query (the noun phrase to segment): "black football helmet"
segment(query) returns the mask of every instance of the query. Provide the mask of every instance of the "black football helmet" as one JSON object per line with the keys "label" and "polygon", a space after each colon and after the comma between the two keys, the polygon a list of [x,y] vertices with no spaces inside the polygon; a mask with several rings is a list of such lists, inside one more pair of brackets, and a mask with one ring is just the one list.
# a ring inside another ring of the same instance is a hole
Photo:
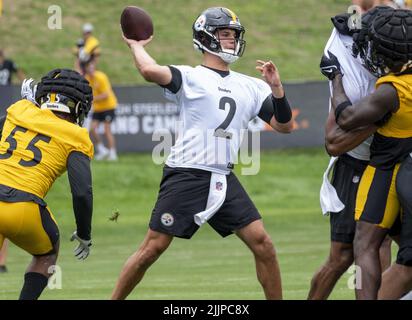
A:
{"label": "black football helmet", "polygon": [[41,79],[41,81],[37,86],[35,99],[42,109],[46,109],[71,114],[74,120],[78,125],[82,126],[84,120],[87,116],[91,108],[93,98],[92,89],[86,79],[76,71],[68,69],[56,69],[51,71]]}
{"label": "black football helmet", "polygon": [[[205,10],[201,14],[195,21],[192,26],[193,32],[193,39],[194,47],[202,52],[206,51],[210,53],[218,56],[227,63],[232,63],[242,56],[246,45],[246,43],[243,39],[245,31],[244,27],[240,23],[239,19],[235,13],[229,9],[221,7],[213,7]],[[236,31],[236,46],[234,50],[224,49],[221,45],[220,40],[215,33],[217,29],[225,29],[228,28]]]}
{"label": "black football helmet", "polygon": [[400,9],[388,9],[388,7],[378,7],[372,10],[378,10],[372,16],[367,17],[365,27],[358,34],[353,36],[354,42],[353,50],[355,55],[359,54],[363,64],[371,73],[378,77],[386,75],[390,73],[399,74],[411,69],[412,65],[412,11]]}

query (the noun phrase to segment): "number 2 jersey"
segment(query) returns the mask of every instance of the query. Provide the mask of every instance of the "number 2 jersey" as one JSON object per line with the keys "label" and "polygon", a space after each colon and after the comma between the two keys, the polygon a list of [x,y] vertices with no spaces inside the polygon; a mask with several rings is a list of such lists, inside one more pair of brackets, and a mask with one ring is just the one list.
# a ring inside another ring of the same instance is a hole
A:
{"label": "number 2 jersey", "polygon": [[167,159],[166,164],[171,167],[180,167],[201,169],[222,174],[229,174],[237,157],[243,134],[247,130],[249,121],[255,118],[259,113],[265,100],[271,95],[271,90],[268,84],[262,80],[244,75],[233,71],[220,71],[201,66],[192,67],[188,66],[171,66],[172,74],[174,69],[179,71],[181,76],[180,86],[174,94],[169,88],[164,91],[165,97],[180,106],[180,118],[178,124],[176,141]]}
{"label": "number 2 jersey", "polygon": [[51,111],[46,109],[41,109],[28,100],[21,100],[7,108],[7,115],[2,132],[0,144],[0,184],[33,194],[43,199],[56,179],[66,171],[67,160],[71,152],[77,151],[82,153],[91,159],[93,155],[93,146],[86,128],[82,128],[75,124],[58,117]]}

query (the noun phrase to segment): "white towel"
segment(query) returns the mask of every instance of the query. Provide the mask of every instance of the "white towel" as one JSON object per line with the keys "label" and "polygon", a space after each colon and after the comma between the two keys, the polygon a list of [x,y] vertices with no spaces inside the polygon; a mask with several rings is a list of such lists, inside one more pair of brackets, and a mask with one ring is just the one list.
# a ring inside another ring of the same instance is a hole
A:
{"label": "white towel", "polygon": [[226,175],[222,174],[212,173],[211,175],[209,192],[207,204],[205,210],[194,215],[194,220],[197,225],[201,226],[206,222],[218,211],[225,201],[227,188],[227,184]]}
{"label": "white towel", "polygon": [[329,164],[323,176],[323,182],[320,191],[320,207],[321,205],[323,215],[327,215],[331,212],[339,212],[343,210],[345,206],[339,198],[335,189],[329,180],[329,176],[330,172],[334,166],[338,158],[336,157],[331,157]]}

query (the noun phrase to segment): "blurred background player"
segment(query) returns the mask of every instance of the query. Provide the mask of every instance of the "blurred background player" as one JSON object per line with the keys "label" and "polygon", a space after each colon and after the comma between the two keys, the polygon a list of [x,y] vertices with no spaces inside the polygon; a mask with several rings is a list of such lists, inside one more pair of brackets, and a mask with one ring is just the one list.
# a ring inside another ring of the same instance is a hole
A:
{"label": "blurred background player", "polygon": [[[246,130],[250,120],[258,116],[278,132],[289,133],[293,128],[292,113],[281,82],[277,67],[270,61],[257,61],[256,69],[260,72],[263,79],[257,79],[232,71],[229,66],[243,54],[245,43],[243,36],[245,30],[234,12],[226,8],[214,7],[204,11],[192,25],[194,46],[202,53],[202,64],[195,67],[187,66],[162,66],[157,64],[144,48],[152,39],[140,41],[125,39],[132,51],[136,67],[146,81],[156,83],[165,88],[164,94],[170,100],[181,106],[182,131],[178,133],[178,138],[165,164],[158,199],[153,210],[147,234],[141,246],[126,262],[112,295],[112,299],[124,299],[141,280],[147,270],[169,246],[174,237],[190,239],[206,220],[223,238],[235,233],[254,254],[257,276],[267,299],[282,299],[281,277],[273,242],[265,229],[258,210],[231,170],[240,146],[240,130]],[[213,200],[208,200],[209,196],[216,193],[221,194]],[[201,215],[205,219],[197,220]]]}
{"label": "blurred background player", "polygon": [[14,61],[6,58],[3,50],[1,48],[0,51],[0,85],[11,85],[12,83],[12,77],[15,72],[20,81],[24,80],[25,76],[22,70],[18,67],[16,63],[12,62]]}
{"label": "blurred background player", "polygon": [[[361,178],[356,201],[355,218],[357,222],[354,243],[355,262],[361,272],[362,286],[356,288],[356,299],[376,299],[381,282],[381,266],[379,262],[379,247],[393,225],[399,214],[400,206],[404,206],[403,195],[410,191],[410,186],[399,185],[397,176],[400,165],[412,151],[412,133],[410,125],[412,118],[410,107],[412,103],[412,53],[404,48],[412,45],[412,35],[408,32],[412,19],[412,11],[399,9],[380,12],[368,26],[366,34],[361,32],[354,39],[357,51],[364,66],[379,78],[375,92],[353,104],[348,97],[342,84],[342,73],[339,60],[335,56],[323,57],[330,65],[335,67],[331,69],[333,90],[332,105],[337,124],[344,130],[349,131],[372,125],[380,126],[372,139],[370,161]],[[404,232],[404,222],[402,222],[402,229],[400,237],[400,248],[397,259],[397,264],[410,265],[411,261],[409,248],[410,244]]]}
{"label": "blurred background player", "polygon": [[[117,106],[117,99],[112,89],[108,76],[103,72],[96,69],[96,61],[93,59],[81,66],[85,76],[93,90],[93,106],[92,121],[90,127],[90,133],[96,146],[97,152],[95,156],[96,161],[106,159],[110,161],[115,161],[118,159],[116,149],[116,142],[111,130],[111,124],[115,117],[115,110]],[[107,149],[105,146],[97,131],[99,126],[102,122],[104,126],[104,136],[107,142]]]}
{"label": "blurred background player", "polygon": [[94,29],[93,25],[90,23],[85,23],[82,28],[83,36],[77,42],[75,50],[74,48],[74,53],[76,57],[75,66],[75,70],[81,73],[81,65],[93,59],[97,62],[97,60],[101,53],[100,43],[98,39],[92,34]]}
{"label": "blurred background player", "polygon": [[25,300],[37,299],[45,288],[51,275],[48,269],[56,263],[59,250],[59,230],[52,214],[44,199],[55,180],[67,170],[72,195],[73,207],[77,228],[70,240],[77,240],[79,244],[74,253],[78,259],[85,259],[89,254],[91,243],[91,225],[93,202],[90,160],[93,155],[93,146],[86,129],[81,126],[90,109],[92,100],[92,90],[87,81],[77,72],[65,69],[55,69],[42,78],[41,82],[36,87],[32,79],[24,82],[22,88],[22,99],[9,107],[6,116],[1,118],[0,123],[1,138],[0,145],[0,247],[6,238],[33,256],[32,260],[25,273],[24,284],[20,294],[20,299]]}
{"label": "blurred background player", "polygon": [[[372,139],[372,135],[379,127],[372,125],[367,129],[347,132],[343,130],[336,124],[332,108],[330,110],[325,129],[326,148],[331,155],[340,157],[332,157],[327,172],[333,168],[332,185],[328,188],[324,185],[330,183],[325,179],[321,189],[322,209],[324,214],[329,213],[331,230],[331,247],[327,260],[315,274],[312,280],[308,299],[326,299],[330,294],[338,280],[354,262],[353,244],[356,226],[355,217],[355,202],[360,179],[369,162],[370,156],[370,146]],[[373,92],[377,78],[362,65],[361,60],[354,57],[352,52],[353,40],[352,36],[356,30],[351,30],[348,25],[349,14],[341,14],[331,19],[335,27],[324,51],[339,58],[344,75],[343,84],[351,101],[355,102]],[[387,6],[374,7],[374,1],[352,1],[368,12],[362,15],[362,27],[366,28],[368,22],[381,11],[393,10]],[[382,270],[388,268],[391,262],[390,241],[389,237],[382,245],[380,250]],[[321,63],[321,72],[327,76],[333,73],[333,66],[325,65]],[[344,206],[339,206],[331,193],[324,193],[331,188],[336,189],[336,194]],[[330,91],[332,96],[332,88],[330,84]]]}

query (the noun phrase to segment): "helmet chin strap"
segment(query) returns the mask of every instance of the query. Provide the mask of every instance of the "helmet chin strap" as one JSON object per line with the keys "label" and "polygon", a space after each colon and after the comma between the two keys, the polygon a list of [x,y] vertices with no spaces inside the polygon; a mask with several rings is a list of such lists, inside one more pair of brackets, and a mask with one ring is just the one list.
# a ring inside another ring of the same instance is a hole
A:
{"label": "helmet chin strap", "polygon": [[202,51],[203,50],[208,52],[209,53],[219,57],[226,63],[230,64],[235,62],[238,60],[239,56],[233,54],[235,50],[228,49],[224,49],[224,51],[216,52],[214,52],[210,50],[204,46],[197,42],[194,43],[194,48],[200,51]]}
{"label": "helmet chin strap", "polygon": [[216,54],[225,62],[229,64],[233,63],[237,61],[239,57],[233,54],[225,52],[220,52]]}

